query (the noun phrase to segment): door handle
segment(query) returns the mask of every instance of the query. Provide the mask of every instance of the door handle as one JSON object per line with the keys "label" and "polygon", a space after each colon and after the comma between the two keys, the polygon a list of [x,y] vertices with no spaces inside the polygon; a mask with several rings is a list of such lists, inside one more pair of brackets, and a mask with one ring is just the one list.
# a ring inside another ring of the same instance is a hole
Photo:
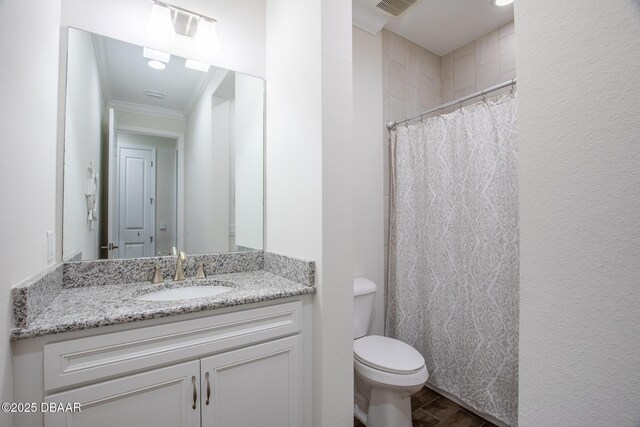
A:
{"label": "door handle", "polygon": [[192,409],[194,409],[195,410],[197,406],[197,394],[196,381],[196,377],[194,376],[192,376],[193,392],[193,400]]}
{"label": "door handle", "polygon": [[205,375],[207,383],[207,392],[206,405],[208,406],[210,402],[210,397],[211,393],[209,376],[209,372],[206,372]]}
{"label": "door handle", "polygon": [[101,249],[108,249],[109,251],[120,248],[118,247],[120,246],[115,245],[112,243],[108,243],[107,245],[103,246],[101,246]]}

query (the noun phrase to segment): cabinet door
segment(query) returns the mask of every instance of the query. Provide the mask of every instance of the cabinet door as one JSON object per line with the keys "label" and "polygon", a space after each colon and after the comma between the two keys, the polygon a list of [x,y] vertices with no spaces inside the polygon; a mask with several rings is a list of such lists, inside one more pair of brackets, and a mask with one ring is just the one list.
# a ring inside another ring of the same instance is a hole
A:
{"label": "cabinet door", "polygon": [[200,383],[200,362],[197,360],[79,388],[45,397],[46,403],[81,403],[81,411],[75,413],[67,412],[45,413],[45,427],[106,427],[123,426],[196,427],[200,425]]}
{"label": "cabinet door", "polygon": [[201,359],[201,382],[202,427],[247,427],[251,426],[272,427],[298,427],[302,425],[302,383],[301,336],[297,335]]}

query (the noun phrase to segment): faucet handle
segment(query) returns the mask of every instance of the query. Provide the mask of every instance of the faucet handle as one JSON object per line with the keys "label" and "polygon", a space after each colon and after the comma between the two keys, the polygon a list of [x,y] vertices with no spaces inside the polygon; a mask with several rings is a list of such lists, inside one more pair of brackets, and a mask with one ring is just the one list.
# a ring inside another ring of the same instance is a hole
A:
{"label": "faucet handle", "polygon": [[172,246],[171,253],[172,256],[174,256],[178,255],[177,248],[174,246]]}
{"label": "faucet handle", "polygon": [[206,278],[206,274],[203,263],[200,263],[197,268],[196,275],[196,279],[202,279]]}
{"label": "faucet handle", "polygon": [[154,268],[154,273],[151,282],[155,284],[160,283],[162,283],[164,280],[159,264],[155,263],[156,264],[146,264],[145,267],[150,268]]}

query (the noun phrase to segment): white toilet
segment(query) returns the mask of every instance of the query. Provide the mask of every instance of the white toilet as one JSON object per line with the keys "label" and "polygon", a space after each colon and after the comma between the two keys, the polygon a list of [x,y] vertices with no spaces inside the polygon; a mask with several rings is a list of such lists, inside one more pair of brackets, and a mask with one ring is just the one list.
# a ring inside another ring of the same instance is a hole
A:
{"label": "white toilet", "polygon": [[353,316],[354,338],[355,400],[354,411],[355,416],[368,427],[412,427],[410,396],[422,388],[428,377],[428,373],[423,356],[411,346],[398,340],[382,336],[367,336],[377,285],[365,278],[355,278],[354,283],[354,311]]}

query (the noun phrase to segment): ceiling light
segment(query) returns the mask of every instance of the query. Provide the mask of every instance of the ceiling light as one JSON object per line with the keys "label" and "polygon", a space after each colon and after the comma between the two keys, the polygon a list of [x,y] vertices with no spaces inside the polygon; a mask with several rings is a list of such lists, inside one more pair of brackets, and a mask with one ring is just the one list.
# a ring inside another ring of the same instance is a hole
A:
{"label": "ceiling light", "polygon": [[143,56],[148,59],[160,61],[165,63],[169,63],[170,59],[170,54],[168,53],[144,47],[143,50]]}
{"label": "ceiling light", "polygon": [[187,59],[185,63],[185,67],[188,68],[203,72],[208,72],[210,65],[205,63],[190,59]]}
{"label": "ceiling light", "polygon": [[515,1],[513,0],[491,0],[491,5],[494,7],[499,7],[506,6],[513,3]]}
{"label": "ceiling light", "polygon": [[163,62],[156,60],[149,60],[148,63],[149,67],[150,67],[157,70],[162,70],[166,68],[165,62],[164,64]]}

